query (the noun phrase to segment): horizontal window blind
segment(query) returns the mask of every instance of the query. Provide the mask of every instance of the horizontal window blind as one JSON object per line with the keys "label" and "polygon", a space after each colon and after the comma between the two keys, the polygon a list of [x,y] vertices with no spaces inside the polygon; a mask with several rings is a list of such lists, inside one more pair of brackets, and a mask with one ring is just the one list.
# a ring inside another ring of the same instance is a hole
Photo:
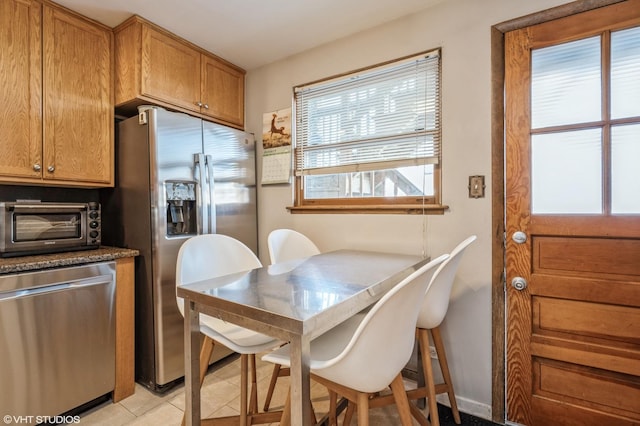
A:
{"label": "horizontal window blind", "polygon": [[295,88],[295,168],[297,176],[342,173],[385,169],[403,166],[438,163],[440,155],[440,51],[436,50],[389,64],[325,81]]}

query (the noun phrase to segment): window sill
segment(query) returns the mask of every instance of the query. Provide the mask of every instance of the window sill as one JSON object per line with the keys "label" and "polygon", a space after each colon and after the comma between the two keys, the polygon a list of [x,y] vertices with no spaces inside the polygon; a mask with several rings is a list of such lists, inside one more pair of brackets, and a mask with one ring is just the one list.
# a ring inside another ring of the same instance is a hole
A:
{"label": "window sill", "polygon": [[356,206],[350,205],[334,205],[294,206],[287,207],[290,213],[295,214],[411,214],[442,215],[449,207],[446,205],[419,205],[397,204],[395,205],[360,205]]}

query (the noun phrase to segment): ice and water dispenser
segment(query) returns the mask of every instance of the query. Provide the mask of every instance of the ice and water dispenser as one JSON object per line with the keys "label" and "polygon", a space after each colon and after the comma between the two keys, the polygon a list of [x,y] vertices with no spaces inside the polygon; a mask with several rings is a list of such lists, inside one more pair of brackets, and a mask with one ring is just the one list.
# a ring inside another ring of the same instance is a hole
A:
{"label": "ice and water dispenser", "polygon": [[196,193],[196,182],[166,182],[165,184],[167,207],[166,205],[167,228],[166,232],[167,236],[192,235],[197,235],[197,218]]}

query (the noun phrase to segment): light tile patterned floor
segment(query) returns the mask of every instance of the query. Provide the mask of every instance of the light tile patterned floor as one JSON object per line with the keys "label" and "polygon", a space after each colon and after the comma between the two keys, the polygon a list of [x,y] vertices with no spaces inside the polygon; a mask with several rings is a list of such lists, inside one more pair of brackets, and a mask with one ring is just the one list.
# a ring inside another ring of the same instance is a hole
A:
{"label": "light tile patterned floor", "polygon": [[[109,401],[80,415],[80,426],[119,426],[123,425],[148,426],[180,425],[185,404],[184,386],[180,385],[163,395],[156,394],[136,383],[135,394],[118,403],[114,404]],[[214,367],[206,377],[202,390],[202,413],[206,418],[239,414],[239,358],[232,356],[230,360]],[[392,406],[370,410],[370,426],[390,426],[399,424],[395,407]],[[272,364],[263,362],[257,357],[257,369],[259,406],[261,411],[264,404],[264,400],[273,368]],[[324,416],[328,410],[328,396],[325,387],[313,382],[311,390],[314,409],[318,418]],[[272,410],[282,409],[289,383],[287,376],[279,379],[271,405]],[[351,424],[356,423],[355,417]],[[341,417],[338,422],[342,424]]]}

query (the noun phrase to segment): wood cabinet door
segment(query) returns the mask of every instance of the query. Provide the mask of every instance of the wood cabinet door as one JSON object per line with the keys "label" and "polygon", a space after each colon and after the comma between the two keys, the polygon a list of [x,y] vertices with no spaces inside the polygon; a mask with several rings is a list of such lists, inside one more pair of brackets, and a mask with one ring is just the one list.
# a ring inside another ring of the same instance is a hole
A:
{"label": "wood cabinet door", "polygon": [[43,74],[44,90],[44,131],[43,150],[44,154],[43,175],[44,180],[66,181],[72,184],[84,183],[113,186],[113,146],[113,90],[112,53],[113,37],[112,32],[62,10],[45,5],[43,30],[44,62]]}
{"label": "wood cabinet door", "polygon": [[142,58],[141,95],[151,97],[191,111],[200,112],[201,97],[200,92],[200,53],[185,44],[147,26],[142,26]]}
{"label": "wood cabinet door", "polygon": [[40,178],[41,172],[42,111],[41,106],[42,95],[41,80],[41,3],[29,0],[2,0],[0,4],[0,77],[0,100],[0,173],[3,177],[16,178]]}
{"label": "wood cabinet door", "polygon": [[44,105],[43,178],[47,180],[66,181],[70,184],[80,183],[107,185],[113,185],[113,88],[112,53],[113,37],[110,31],[56,8],[45,6],[43,33],[44,39],[44,67],[43,71]]}
{"label": "wood cabinet door", "polygon": [[244,125],[244,72],[228,65],[223,62],[203,54],[202,59],[202,96],[203,104],[202,113],[213,118],[238,126],[242,128]]}

